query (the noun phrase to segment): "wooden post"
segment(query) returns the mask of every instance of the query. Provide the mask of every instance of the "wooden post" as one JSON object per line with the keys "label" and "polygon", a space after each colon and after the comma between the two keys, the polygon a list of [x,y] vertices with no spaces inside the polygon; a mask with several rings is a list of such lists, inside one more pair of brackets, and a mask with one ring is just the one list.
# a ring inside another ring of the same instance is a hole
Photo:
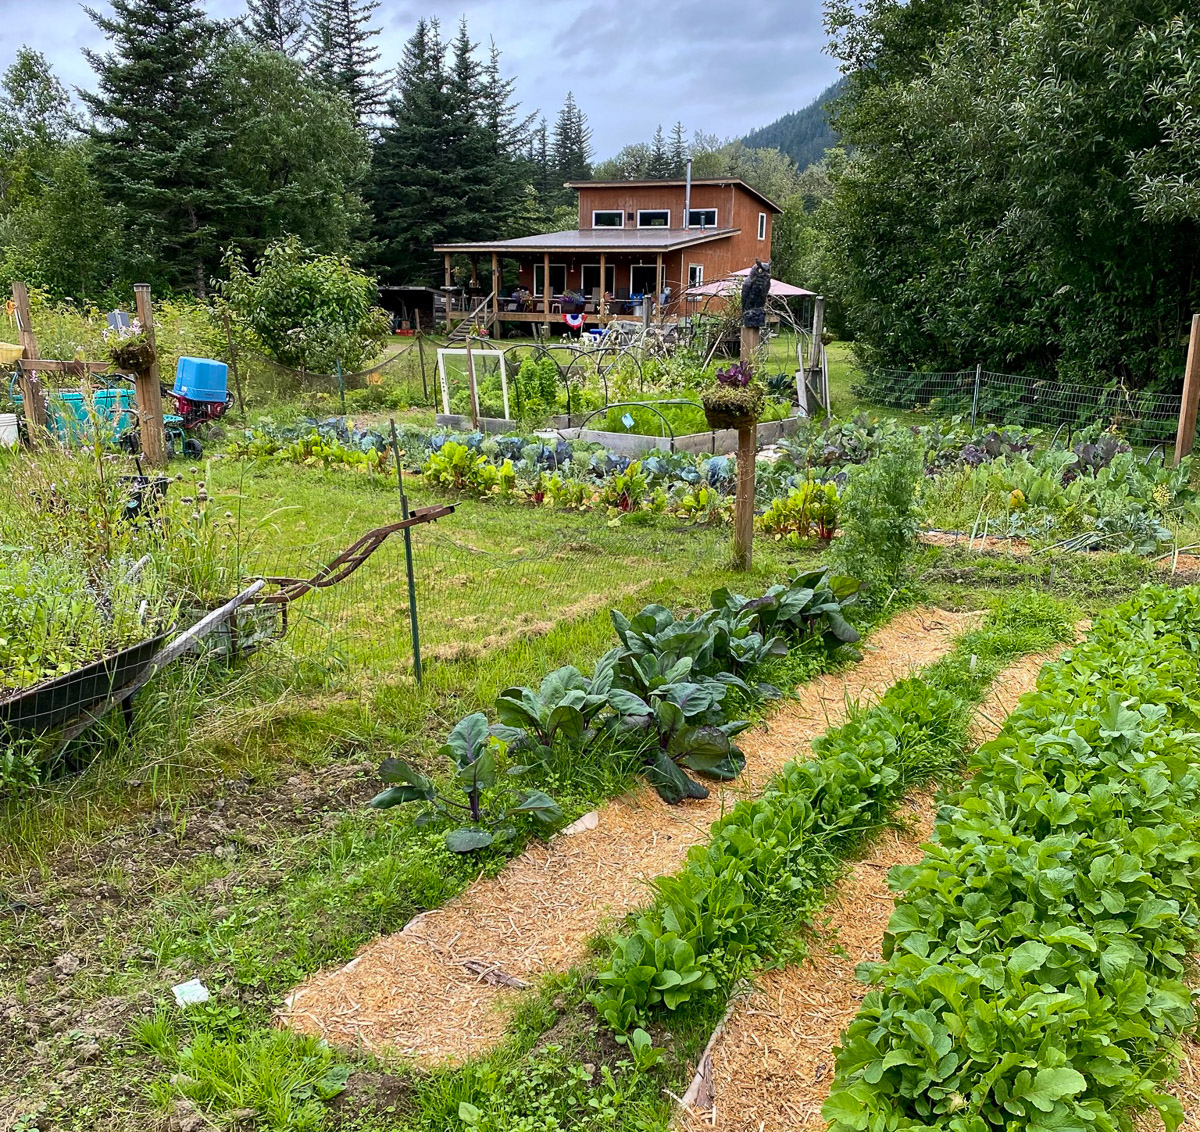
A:
{"label": "wooden post", "polygon": [[602,325],[604,325],[607,312],[607,306],[604,297],[608,292],[606,284],[607,277],[606,266],[606,256],[604,252],[600,253],[600,294],[601,296],[597,311],[597,321]]}
{"label": "wooden post", "polygon": [[415,321],[417,345],[422,382],[423,392],[423,396],[425,400],[429,400],[429,393],[423,349],[422,339],[423,339],[420,310],[418,308],[415,312]]}
{"label": "wooden post", "polygon": [[549,282],[550,260],[549,253],[545,253],[544,257],[543,292],[543,304],[544,326],[546,336],[549,337],[550,309],[550,289]]}
{"label": "wooden post", "polygon": [[1183,389],[1174,458],[1174,465],[1178,465],[1184,456],[1190,453],[1194,445],[1197,423],[1197,413],[1200,408],[1200,312],[1193,315]]}
{"label": "wooden post", "polygon": [[226,333],[230,359],[230,367],[233,371],[234,385],[240,413],[245,413],[244,398],[239,369],[236,343],[232,334],[228,312],[224,310],[223,315],[224,326]]}
{"label": "wooden post", "polygon": [[[42,386],[37,373],[27,370],[23,365],[19,371],[19,382],[23,401],[22,410],[26,421],[28,442],[32,448],[38,446],[42,440],[47,418]],[[28,291],[25,283],[14,281],[11,287],[23,359],[36,359],[38,355],[38,345],[32,326]]]}
{"label": "wooden post", "polygon": [[470,338],[468,333],[466,351],[469,385],[472,427],[478,431],[479,423],[478,395],[474,359],[470,344]]}
{"label": "wooden post", "polygon": [[[754,526],[756,440],[757,424],[738,429],[738,440],[734,524],[734,568],[743,571],[751,570]],[[743,366],[753,364],[760,344],[761,333],[760,329],[743,327],[741,331],[740,360]]]}
{"label": "wooden post", "polygon": [[491,255],[491,278],[493,326],[498,328],[499,314],[500,279],[499,257],[494,251]]}
{"label": "wooden post", "polygon": [[662,319],[662,313],[660,304],[660,300],[664,287],[663,255],[660,251],[656,258],[656,284],[654,297],[656,321],[661,323]]}
{"label": "wooden post", "polygon": [[473,254],[470,258],[471,260],[471,270],[470,285],[473,289],[478,287],[478,256]]}
{"label": "wooden post", "polygon": [[151,350],[153,360],[135,375],[135,393],[142,453],[151,467],[165,468],[167,464],[166,439],[160,381],[160,373],[156,350],[154,320],[150,284],[134,284],[137,316]]}
{"label": "wooden post", "polygon": [[451,289],[452,283],[451,257],[450,253],[444,253],[444,285],[447,290]]}
{"label": "wooden post", "polygon": [[[823,328],[825,301],[823,296],[816,296],[814,303],[813,335],[808,368],[806,379],[810,384],[809,389],[816,394],[819,404],[824,398],[820,381],[821,367],[821,340],[823,333]],[[830,405],[824,405],[826,411],[830,410]]]}

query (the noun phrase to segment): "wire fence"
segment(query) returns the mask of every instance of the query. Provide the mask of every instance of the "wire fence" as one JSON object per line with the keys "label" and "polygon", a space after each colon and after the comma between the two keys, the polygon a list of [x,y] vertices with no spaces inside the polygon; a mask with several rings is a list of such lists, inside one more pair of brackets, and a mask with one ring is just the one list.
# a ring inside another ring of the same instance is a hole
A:
{"label": "wire fence", "polygon": [[[538,532],[535,546],[495,549],[457,537],[450,517],[437,526],[412,527],[411,537],[420,646],[425,664],[476,660],[522,640],[535,639],[564,624],[616,605],[634,604],[657,584],[672,579],[686,587],[687,580],[722,570],[729,560],[729,531],[715,528],[609,528],[594,517],[563,517],[556,530]],[[403,532],[391,535],[357,571],[330,588],[311,591],[288,605],[285,637],[290,650],[300,657],[327,662],[365,678],[407,677],[413,670],[413,649]],[[311,577],[345,547],[328,540],[323,544],[265,548],[246,560],[246,576]]]}
{"label": "wire fence", "polygon": [[1174,441],[1183,394],[1151,392],[1115,387],[1075,385],[978,369],[932,372],[877,368],[866,372],[852,387],[853,394],[881,407],[907,411],[967,415],[975,422],[1066,430],[1068,434],[1096,425],[1117,426],[1133,443],[1144,446]]}

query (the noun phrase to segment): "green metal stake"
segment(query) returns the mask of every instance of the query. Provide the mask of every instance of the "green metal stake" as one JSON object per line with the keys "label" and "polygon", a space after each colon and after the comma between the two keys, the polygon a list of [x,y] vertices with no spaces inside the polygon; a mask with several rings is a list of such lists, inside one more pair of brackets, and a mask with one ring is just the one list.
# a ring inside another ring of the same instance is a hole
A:
{"label": "green metal stake", "polygon": [[342,372],[342,366],[339,358],[335,363],[342,413],[344,416],[346,412],[346,403],[345,390]]}
{"label": "green metal stake", "polygon": [[[418,616],[411,534],[411,528],[406,527],[403,531],[404,539],[411,629],[415,675],[418,683],[422,683],[423,675],[419,637]],[[405,521],[410,517],[407,497],[404,490],[402,464],[394,418],[390,418],[391,440],[396,464],[402,511],[402,517]]]}

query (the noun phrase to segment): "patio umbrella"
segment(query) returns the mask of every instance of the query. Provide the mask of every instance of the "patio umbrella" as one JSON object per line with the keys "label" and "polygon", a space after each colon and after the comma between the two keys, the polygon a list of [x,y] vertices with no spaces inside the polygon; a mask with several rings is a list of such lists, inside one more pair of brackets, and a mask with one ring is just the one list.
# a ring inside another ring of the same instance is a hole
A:
{"label": "patio umbrella", "polygon": [[[734,272],[722,279],[688,288],[685,295],[697,297],[717,296],[739,288],[751,269],[748,268]],[[793,286],[772,277],[769,293],[771,297],[785,298],[814,296],[816,292]]]}

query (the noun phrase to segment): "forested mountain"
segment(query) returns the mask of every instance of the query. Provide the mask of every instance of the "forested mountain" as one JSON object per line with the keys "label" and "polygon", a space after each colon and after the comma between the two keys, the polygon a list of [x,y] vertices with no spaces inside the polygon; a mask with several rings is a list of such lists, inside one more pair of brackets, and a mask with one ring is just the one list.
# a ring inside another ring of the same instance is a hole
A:
{"label": "forested mountain", "polygon": [[784,115],[767,125],[751,132],[742,140],[748,148],[771,148],[778,149],[793,159],[801,170],[821,160],[829,149],[840,142],[829,120],[827,104],[842,93],[846,80],[840,79],[829,87],[807,107]]}

